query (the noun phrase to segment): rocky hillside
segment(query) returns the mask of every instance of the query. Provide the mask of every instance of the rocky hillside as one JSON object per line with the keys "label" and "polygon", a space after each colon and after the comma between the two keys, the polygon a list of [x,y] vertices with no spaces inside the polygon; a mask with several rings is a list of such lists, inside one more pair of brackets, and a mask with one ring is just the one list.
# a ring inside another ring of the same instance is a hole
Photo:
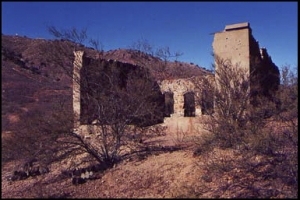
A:
{"label": "rocky hillside", "polygon": [[117,50],[112,50],[104,53],[104,58],[117,60],[122,62],[134,64],[146,67],[150,69],[150,70],[158,80],[168,79],[181,78],[188,78],[194,76],[200,76],[206,74],[210,72],[203,68],[193,64],[194,63],[178,62],[179,61],[171,62],[168,61],[166,62],[158,58],[148,54],[142,52],[137,50],[125,49],[119,49]]}
{"label": "rocky hillside", "polygon": [[[72,71],[73,55],[73,50],[84,50],[88,56],[117,60],[128,63],[132,63],[148,68],[157,80],[190,77],[210,73],[202,68],[187,63],[177,62],[168,62],[138,51],[121,49],[99,53],[93,49],[84,47],[68,41],[56,40],[31,39],[24,37],[2,35],[2,159],[1,166],[2,198],[153,198],[298,198],[298,192],[298,142],[297,138],[298,128],[298,117],[292,117],[290,121],[284,120],[289,116],[287,111],[280,120],[267,120],[265,126],[250,137],[245,139],[245,144],[235,148],[225,148],[219,145],[215,137],[200,129],[195,132],[171,131],[165,134],[165,127],[160,125],[151,127],[147,140],[139,142],[141,150],[125,156],[111,168],[99,165],[92,156],[80,148],[81,144],[76,139],[65,136],[59,138],[57,133],[65,133],[70,126],[63,123],[72,121],[67,117],[72,117],[72,82],[70,76]],[[208,121],[208,116],[202,115],[201,119],[195,118],[200,123]],[[57,115],[57,111],[65,110],[68,115]],[[186,122],[194,123],[190,118],[186,118]],[[178,127],[178,123],[173,125]]]}
{"label": "rocky hillside", "polygon": [[182,78],[205,74],[209,72],[203,68],[188,63],[178,62],[166,62],[156,57],[135,50],[119,49],[100,53],[93,49],[65,40],[55,40],[35,39],[19,36],[2,35],[2,130],[17,130],[22,122],[21,118],[28,117],[28,113],[38,110],[45,112],[59,102],[64,101],[71,109],[72,96],[72,84],[70,76],[72,74],[73,60],[73,50],[84,50],[89,57],[100,57],[106,59],[111,59],[134,64],[148,68],[157,80],[177,78]]}
{"label": "rocky hillside", "polygon": [[[71,77],[73,69],[73,50],[83,50],[88,57],[117,60],[121,62],[135,64],[149,69],[156,80],[191,77],[197,75],[203,75],[209,72],[197,66],[188,63],[178,62],[167,62],[156,57],[135,50],[121,49],[105,52],[98,52],[94,49],[85,47],[65,40],[55,40],[33,39],[17,36],[2,35],[2,47],[1,51],[2,55],[1,59],[2,63],[2,162],[3,174],[2,179],[16,170],[20,163],[27,163],[27,159],[35,158],[44,159],[41,163],[50,163],[46,160],[51,160],[53,155],[56,155],[66,147],[58,146],[60,145],[52,142],[56,139],[48,138],[56,135],[52,133],[58,131],[64,132],[63,127],[69,127],[62,123],[66,121],[72,121],[55,117],[55,112],[64,109],[67,114],[62,117],[72,119],[72,81]],[[5,184],[3,193],[7,197],[16,193],[11,191],[11,187]],[[59,162],[68,162],[70,161],[62,155]],[[21,184],[22,189],[27,183],[15,182]],[[44,134],[45,130],[52,132],[49,134]],[[34,170],[34,173],[40,173],[39,170]],[[36,166],[36,169],[41,169],[41,166]],[[51,168],[52,164],[47,166]],[[62,163],[58,164],[62,167]],[[61,169],[58,169],[59,174]]]}

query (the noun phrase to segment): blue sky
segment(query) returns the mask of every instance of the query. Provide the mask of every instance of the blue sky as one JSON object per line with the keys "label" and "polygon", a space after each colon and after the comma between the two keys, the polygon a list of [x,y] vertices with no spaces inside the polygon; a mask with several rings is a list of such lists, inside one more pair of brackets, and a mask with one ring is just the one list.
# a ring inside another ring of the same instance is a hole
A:
{"label": "blue sky", "polygon": [[140,39],[144,38],[155,48],[168,46],[174,52],[184,53],[178,60],[186,62],[192,62],[202,67],[209,68],[213,62],[212,51],[213,33],[224,29],[225,25],[249,21],[255,38],[259,43],[260,47],[266,47],[274,63],[279,67],[287,64],[294,68],[298,68],[298,2],[292,2],[2,2],[2,34],[26,36],[32,38],[55,39],[47,32],[47,27],[52,25],[60,29],[68,29],[74,27],[80,29],[87,28],[88,37],[99,39],[103,45],[105,51],[121,48],[129,48],[132,44]]}

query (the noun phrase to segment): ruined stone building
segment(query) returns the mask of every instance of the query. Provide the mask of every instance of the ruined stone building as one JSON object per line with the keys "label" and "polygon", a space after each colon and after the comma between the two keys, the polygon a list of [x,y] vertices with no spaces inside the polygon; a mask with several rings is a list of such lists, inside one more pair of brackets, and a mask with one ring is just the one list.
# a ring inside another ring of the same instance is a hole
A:
{"label": "ruined stone building", "polygon": [[[195,128],[191,126],[197,122],[194,119],[201,115],[205,115],[207,110],[213,106],[213,94],[200,88],[202,77],[186,79],[182,79],[164,80],[158,83],[152,78],[147,70],[139,66],[112,60],[108,60],[87,58],[82,51],[74,52],[75,58],[74,62],[73,83],[74,131],[79,133],[84,132],[97,132],[98,126],[94,126],[98,123],[111,123],[108,121],[102,121],[98,114],[100,108],[108,115],[112,114],[113,110],[119,110],[118,112],[127,112],[124,116],[130,118],[130,123],[141,125],[150,125],[160,123],[164,123],[177,128],[181,126],[184,130],[191,131]],[[258,43],[254,38],[249,23],[244,23],[227,25],[224,31],[218,32],[214,34],[213,49],[215,58],[231,61],[232,66],[242,68],[250,75],[250,86],[252,95],[262,94],[271,98],[273,93],[277,90],[280,82],[278,68],[272,61],[265,48],[260,48]],[[104,106],[100,103],[103,101],[110,102],[114,101],[116,105]],[[143,109],[135,107],[140,105],[139,98],[144,102]],[[216,72],[222,66],[216,65]],[[111,89],[112,87],[119,92],[116,93]],[[210,78],[210,82],[214,82],[214,78]],[[151,112],[146,113],[147,109],[151,109]],[[139,109],[139,114],[134,111]],[[130,105],[134,105],[131,111]],[[131,97],[130,94],[137,95]]]}
{"label": "ruined stone building", "polygon": [[197,92],[195,90],[195,86],[191,80],[187,79],[174,79],[172,80],[165,80],[160,83],[160,89],[165,96],[167,110],[166,108],[166,116],[169,117],[172,115],[181,116],[195,117],[196,113],[202,112],[200,110],[200,106],[196,104],[195,99],[195,95],[197,95]]}
{"label": "ruined stone building", "polygon": [[73,52],[75,56],[73,74],[73,99],[74,121],[74,131],[79,133],[86,132],[97,132],[98,125],[117,123],[124,123],[133,124],[141,126],[147,126],[163,122],[164,114],[164,97],[157,82],[153,78],[148,70],[139,66],[127,63],[123,63],[115,60],[95,59],[85,56],[84,51]]}
{"label": "ruined stone building", "polygon": [[226,25],[224,31],[214,33],[213,50],[216,62],[216,72],[218,68],[223,66],[217,63],[217,59],[220,59],[224,61],[230,61],[232,66],[242,68],[249,74],[250,78],[250,84],[251,94],[256,95],[261,94],[271,98],[274,93],[278,88],[280,83],[279,71],[277,66],[272,62],[271,58],[268,54],[266,48],[260,48],[258,42],[254,38],[252,34],[252,30],[249,23],[245,22],[246,23],[231,24],[233,25]]}

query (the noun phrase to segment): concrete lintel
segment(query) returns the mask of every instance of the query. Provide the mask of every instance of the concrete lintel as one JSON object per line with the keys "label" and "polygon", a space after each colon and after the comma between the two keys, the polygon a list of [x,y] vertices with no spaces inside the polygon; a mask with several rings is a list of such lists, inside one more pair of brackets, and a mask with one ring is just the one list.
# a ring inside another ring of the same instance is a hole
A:
{"label": "concrete lintel", "polygon": [[249,28],[250,26],[249,22],[243,22],[245,23],[240,23],[228,25],[225,26],[225,31],[233,30],[238,29]]}

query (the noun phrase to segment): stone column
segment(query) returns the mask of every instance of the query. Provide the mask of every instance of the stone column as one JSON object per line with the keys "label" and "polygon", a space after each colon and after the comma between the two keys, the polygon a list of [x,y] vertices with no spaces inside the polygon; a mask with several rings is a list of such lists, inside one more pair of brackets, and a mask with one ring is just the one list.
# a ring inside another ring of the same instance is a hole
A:
{"label": "stone column", "polygon": [[81,109],[80,94],[80,71],[82,67],[84,51],[74,51],[74,54],[75,58],[73,64],[73,106],[74,122],[74,126],[73,128],[74,132],[78,132],[80,124],[80,113]]}
{"label": "stone column", "polygon": [[183,109],[184,103],[184,99],[183,92],[181,91],[174,91],[174,115],[179,116],[184,116],[184,107]]}

